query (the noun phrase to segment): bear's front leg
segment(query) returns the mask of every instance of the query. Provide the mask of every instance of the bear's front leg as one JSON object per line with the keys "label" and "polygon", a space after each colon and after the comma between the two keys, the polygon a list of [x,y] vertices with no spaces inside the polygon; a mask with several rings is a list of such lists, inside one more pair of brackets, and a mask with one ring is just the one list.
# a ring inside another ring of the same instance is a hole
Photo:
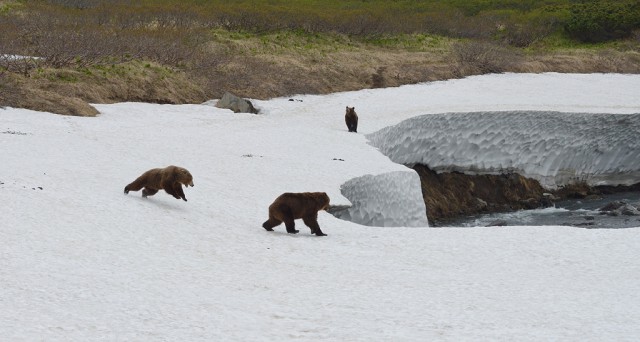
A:
{"label": "bear's front leg", "polygon": [[184,193],[183,189],[180,183],[175,183],[174,188],[174,192],[181,198],[185,201],[187,201],[187,200]]}
{"label": "bear's front leg", "polygon": [[315,234],[317,236],[325,236],[328,234],[323,233],[321,230],[317,221],[317,217],[315,216],[308,216],[303,218],[303,222],[311,229],[311,234]]}
{"label": "bear's front leg", "polygon": [[172,196],[177,199],[181,199],[181,197],[177,194],[176,193],[173,187],[173,184],[169,182],[166,182],[163,184],[163,188],[165,191],[166,192]]}

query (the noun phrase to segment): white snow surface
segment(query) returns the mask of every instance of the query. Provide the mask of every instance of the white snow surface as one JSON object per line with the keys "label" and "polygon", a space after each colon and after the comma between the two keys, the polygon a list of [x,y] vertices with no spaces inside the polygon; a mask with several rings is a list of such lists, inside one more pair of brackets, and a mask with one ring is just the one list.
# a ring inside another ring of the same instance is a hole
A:
{"label": "white snow surface", "polygon": [[[167,105],[125,103],[96,106],[101,114],[94,118],[73,117],[9,108],[0,111],[0,204],[0,339],[8,341],[359,341],[497,340],[634,341],[640,336],[640,230],[634,229],[589,230],[566,227],[417,228],[364,226],[320,212],[318,222],[328,237],[315,237],[298,221],[299,235],[288,235],[281,225],[270,233],[261,228],[269,204],[282,192],[327,191],[333,204],[350,205],[339,188],[354,177],[413,171],[395,163],[368,144],[364,136],[412,117],[434,113],[527,110],[604,113],[640,113],[640,76],[608,74],[502,74],[398,87],[315,96],[305,95],[254,102],[262,115],[238,114],[208,105]],[[144,200],[137,191],[124,196],[123,187],[148,169],[173,164],[190,169],[196,186],[184,189],[188,202],[177,200],[162,191]],[[344,108],[353,105],[360,117],[359,134],[346,132]]]}
{"label": "white snow surface", "polygon": [[565,113],[545,111],[505,111],[501,112],[453,113],[435,115],[429,114],[409,119],[366,136],[370,143],[395,162],[407,165],[424,163],[437,172],[456,171],[474,174],[516,172],[539,181],[544,187],[553,188],[581,180],[591,185],[631,185],[640,181],[640,114],[615,114]]}

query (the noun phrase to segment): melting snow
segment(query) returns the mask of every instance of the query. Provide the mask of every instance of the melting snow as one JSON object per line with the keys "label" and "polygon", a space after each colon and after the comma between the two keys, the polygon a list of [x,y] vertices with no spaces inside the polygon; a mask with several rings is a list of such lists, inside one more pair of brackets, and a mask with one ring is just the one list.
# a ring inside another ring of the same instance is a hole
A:
{"label": "melting snow", "polygon": [[[419,204],[406,202],[400,194],[416,191],[413,171],[392,161],[367,143],[366,135],[422,114],[522,110],[603,113],[640,113],[640,75],[506,74],[318,96],[305,95],[254,102],[264,115],[237,114],[208,105],[165,105],[134,103],[96,105],[101,114],[94,118],[70,117],[9,108],[0,111],[0,335],[6,341],[122,341],[286,341],[565,340],[635,340],[640,334],[640,236],[637,229],[591,230],[562,227],[509,227],[450,229],[368,227],[320,213],[318,222],[328,237],[315,237],[298,221],[299,235],[287,235],[282,226],[268,233],[260,225],[267,217],[267,207],[281,192],[327,191],[333,204],[346,206],[366,199],[368,210],[359,216],[371,218],[374,211],[393,213],[375,194],[397,199],[389,203],[414,214]],[[146,200],[137,193],[123,194],[123,187],[148,169],[173,164],[188,168],[194,176],[195,187],[184,189],[189,202],[179,201],[162,192]],[[360,134],[347,132],[343,117],[346,105],[357,107]],[[370,182],[386,175],[392,175],[387,184]]]}
{"label": "melting snow", "polygon": [[610,114],[507,111],[503,112],[454,113],[420,116],[406,120],[398,124],[368,135],[369,142],[395,162],[406,165],[419,163],[427,165],[434,171],[460,171],[470,173],[488,173],[515,172],[539,180],[545,187],[554,187],[577,181],[585,181],[591,185],[631,185],[640,181],[640,114],[625,115]]}

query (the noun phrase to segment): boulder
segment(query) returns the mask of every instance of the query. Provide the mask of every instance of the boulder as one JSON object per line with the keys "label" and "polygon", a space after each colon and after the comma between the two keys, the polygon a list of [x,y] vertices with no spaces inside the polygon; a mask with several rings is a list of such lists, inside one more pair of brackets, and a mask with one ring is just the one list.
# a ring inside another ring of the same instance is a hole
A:
{"label": "boulder", "polygon": [[226,92],[220,100],[216,103],[216,107],[220,108],[229,109],[236,113],[248,113],[257,114],[258,110],[254,107],[250,101],[246,100],[228,92]]}
{"label": "boulder", "polygon": [[504,226],[508,226],[508,224],[506,220],[499,219],[494,221],[493,221],[486,225],[486,227],[493,227]]}
{"label": "boulder", "polygon": [[629,204],[626,205],[619,209],[622,215],[633,216],[640,216],[640,211],[635,207]]}
{"label": "boulder", "polygon": [[608,204],[599,210],[604,213],[611,216],[619,216],[623,215],[628,216],[640,216],[640,210],[635,206],[628,203],[624,201],[615,201]]}
{"label": "boulder", "polygon": [[599,211],[604,212],[614,211],[628,204],[624,201],[613,201],[603,207],[599,209]]}

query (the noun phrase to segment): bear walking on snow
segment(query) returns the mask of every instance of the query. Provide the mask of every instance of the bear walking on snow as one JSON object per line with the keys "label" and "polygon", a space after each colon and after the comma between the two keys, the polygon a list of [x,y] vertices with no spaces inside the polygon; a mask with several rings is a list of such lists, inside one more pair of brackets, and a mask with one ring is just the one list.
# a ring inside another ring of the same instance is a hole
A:
{"label": "bear walking on snow", "polygon": [[355,107],[350,107],[346,106],[345,121],[349,132],[357,132],[358,121],[358,117],[355,111]]}
{"label": "bear walking on snow", "polygon": [[311,229],[311,234],[318,236],[327,236],[321,230],[318,224],[317,219],[318,211],[325,210],[329,207],[330,200],[328,196],[325,192],[304,192],[302,193],[285,193],[279,196],[269,207],[269,219],[263,223],[262,227],[268,231],[273,231],[273,227],[279,226],[283,221],[286,227],[287,233],[294,234],[299,232],[295,227],[294,220],[302,218],[304,223]]}
{"label": "bear walking on snow", "polygon": [[180,167],[171,165],[164,168],[155,168],[147,171],[123,189],[126,195],[130,191],[137,191],[142,189],[142,196],[146,198],[155,194],[162,188],[169,194],[178,199],[187,200],[182,188],[182,183],[187,187],[194,187],[192,174],[187,169]]}

